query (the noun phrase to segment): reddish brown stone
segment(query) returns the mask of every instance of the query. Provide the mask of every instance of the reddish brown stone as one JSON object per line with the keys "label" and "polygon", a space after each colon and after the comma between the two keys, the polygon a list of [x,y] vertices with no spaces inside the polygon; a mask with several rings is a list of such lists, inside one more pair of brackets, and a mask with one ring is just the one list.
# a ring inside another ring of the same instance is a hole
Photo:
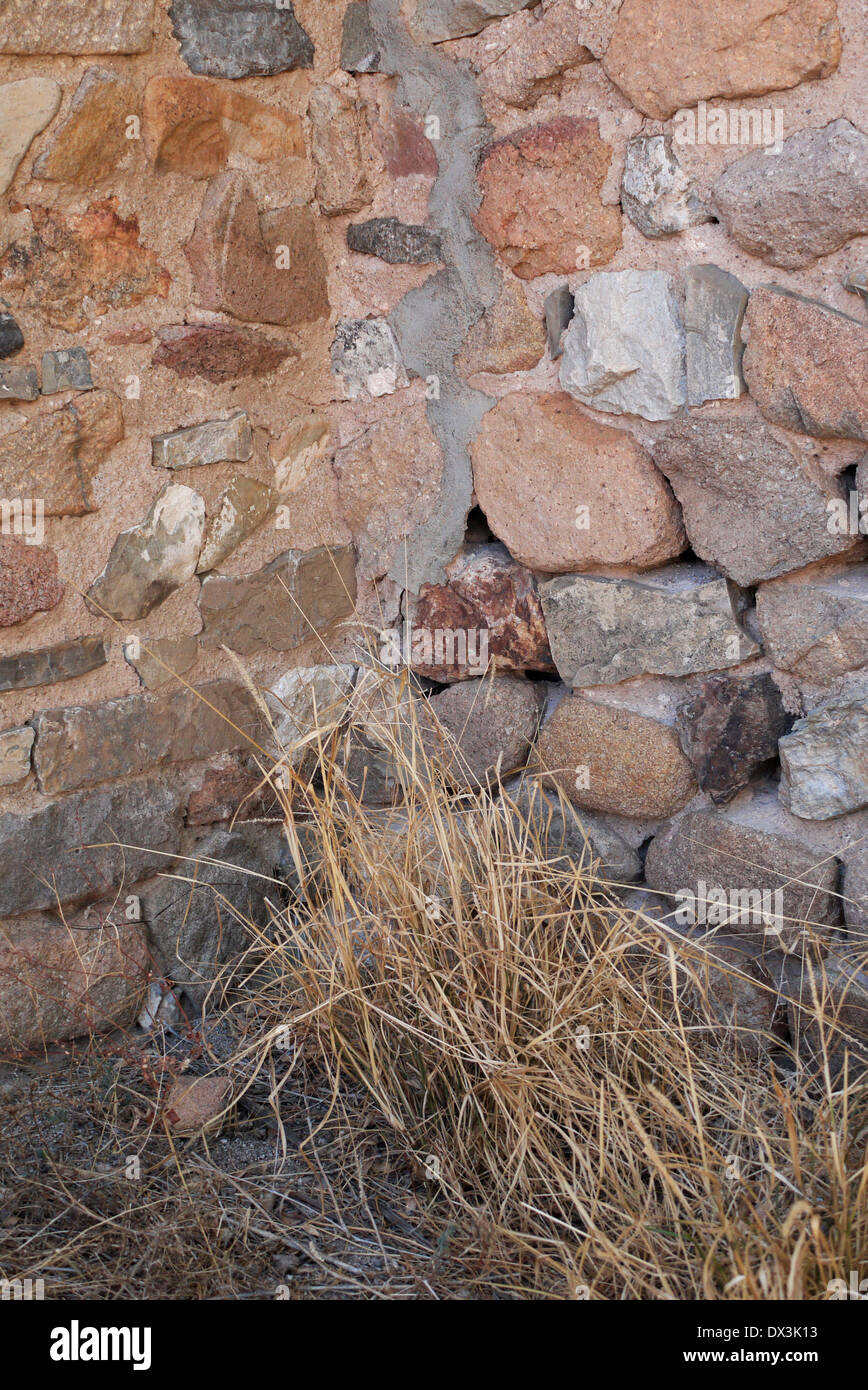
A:
{"label": "reddish brown stone", "polygon": [[150,327],[142,324],[133,324],[128,327],[117,329],[105,335],[105,344],[122,346],[147,343],[152,339],[153,333]]}
{"label": "reddish brown stone", "polygon": [[456,362],[459,371],[468,376],[477,372],[506,373],[531,370],[538,364],[545,350],[546,334],[542,317],[534,315],[527,303],[522,287],[510,278],[506,278],[497,302],[471,328]]}
{"label": "reddish brown stone", "polygon": [[199,302],[204,308],[226,312],[240,319],[264,323],[300,325],[328,316],[329,308],[325,260],[317,240],[316,214],[307,206],[291,206],[260,215],[251,191],[242,174],[228,171],[210,181],[193,235],[184,249],[194,277]]}
{"label": "reddish brown stone", "polygon": [[743,0],[735,7],[709,7],[692,0],[624,0],[603,64],[608,76],[644,114],[662,120],[704,98],[751,96],[793,87],[802,81],[826,77],[837,67],[842,49],[835,0]]}
{"label": "reddish brown stone", "polygon": [[0,1044],[5,1049],[34,1049],[99,1030],[132,1025],[143,1002],[150,964],[146,929],[143,925],[121,921],[117,925],[94,912],[68,924],[53,917],[27,918],[22,922],[4,924],[0,933]]}
{"label": "reddish brown stone", "polygon": [[597,120],[560,117],[545,124],[521,130],[489,146],[484,152],[477,172],[483,200],[474,220],[477,227],[519,277],[528,279],[552,272],[562,274],[605,264],[622,245],[620,208],[603,204],[600,197],[611,159],[612,148],[601,139]]}
{"label": "reddish brown stone", "polygon": [[601,425],[581,411],[565,393],[528,396],[517,392],[503,398],[485,417],[471,446],[474,480],[479,503],[491,528],[521,563],[543,573],[567,573],[603,567],[627,565],[647,569],[678,556],[686,545],[679,508],[666,481],[630,433]]}
{"label": "reddish brown stone", "polygon": [[374,126],[374,141],[385,162],[388,173],[394,177],[404,177],[416,174],[437,177],[438,163],[434,147],[425,135],[421,121],[416,116],[396,106],[386,116],[381,116]]}
{"label": "reddish brown stone", "polygon": [[46,547],[30,546],[13,537],[0,536],[0,627],[7,627],[26,620],[35,613],[52,609],[61,601],[65,586],[58,576],[58,562],[56,552]]}
{"label": "reddish brown stone", "polygon": [[84,76],[75,94],[67,117],[52,139],[49,147],[34,165],[33,176],[41,179],[62,181],[86,186],[102,181],[113,174],[132,147],[126,136],[126,118],[138,111],[138,94],[133,86],[119,80],[115,74],[92,67]]}
{"label": "reddish brown stone", "polygon": [[85,326],[89,315],[105,314],[109,309],[136,305],[149,295],[166,298],[171,280],[169,273],[159,265],[153,253],[139,244],[139,222],[135,214],[125,219],[116,214],[117,198],[92,203],[84,214],[65,214],[59,210],[34,206],[30,208],[34,231],[30,239],[11,244],[0,259],[0,287],[21,293],[23,305],[44,315],[50,323],[73,333]]}
{"label": "reddish brown stone", "polygon": [[289,357],[298,357],[298,351],[289,344],[275,341],[256,331],[222,324],[194,324],[164,327],[158,330],[158,344],[152,359],[153,366],[165,366],[181,377],[202,377],[212,382],[219,383],[247,376],[267,375]]}
{"label": "reddish brown stone", "polygon": [[223,1113],[231,1100],[232,1086],[228,1076],[194,1076],[182,1078],[175,1082],[167,1097],[164,1113],[165,1118],[172,1131],[180,1135],[193,1135],[210,1132],[220,1125]]}
{"label": "reddish brown stone", "polygon": [[663,818],[673,815],[695,794],[697,787],[690,764],[681,749],[674,731],[656,720],[623,708],[613,707],[578,693],[563,698],[548,718],[541,731],[538,747],[539,765],[575,804],[596,811],[636,817]]}
{"label": "reddish brown stone", "polygon": [[191,790],[187,804],[186,821],[187,826],[201,826],[235,818],[240,821],[260,818],[265,815],[281,815],[273,794],[269,795],[262,787],[263,777],[258,770],[251,771],[236,762],[220,767],[209,767],[205,772],[200,783]]}
{"label": "reddish brown stone", "polygon": [[91,494],[91,480],[113,447],[125,435],[121,401],[110,391],[93,391],[78,396],[61,409],[38,417],[22,428],[0,439],[0,497],[43,499],[46,516],[81,515],[97,509]]}
{"label": "reddish brown stone", "polygon": [[[536,582],[531,572],[513,560],[505,547],[496,544],[467,547],[447,567],[448,583],[441,585],[424,585],[410,617],[411,629],[433,635],[439,633],[465,634],[465,641],[478,641],[476,634],[484,633],[488,657],[494,667],[500,671],[554,670]],[[419,673],[437,681],[450,682],[471,676],[467,663],[456,659],[444,665],[427,665],[413,656],[419,654],[410,642],[411,664]]]}
{"label": "reddish brown stone", "polygon": [[574,0],[555,0],[548,8],[539,7],[527,10],[522,16],[524,24],[502,53],[481,69],[478,85],[484,97],[493,96],[512,106],[531,107],[545,94],[560,93],[565,73],[593,60],[594,55],[580,40],[580,30],[590,22],[585,12],[591,7],[583,6],[581,20],[577,22],[577,6]]}
{"label": "reddish brown stone", "polygon": [[317,170],[316,194],[321,212],[328,217],[358,212],[370,202],[372,196],[362,152],[362,135],[365,119],[363,105],[346,92],[324,83],[310,94],[309,114],[312,130],[311,151]]}
{"label": "reddish brown stone", "polygon": [[760,286],[751,293],[745,320],[750,336],[742,364],[749,390],[767,419],[788,429],[822,437],[835,436],[868,441],[868,329],[866,325],[822,303],[773,287]]}
{"label": "reddish brown stone", "polygon": [[230,154],[238,154],[260,162],[304,155],[304,144],[300,118],[274,105],[264,103],[222,84],[197,77],[154,77],[147,83],[144,101],[145,138],[156,169],[160,172],[174,171],[200,178],[211,177],[226,167]]}

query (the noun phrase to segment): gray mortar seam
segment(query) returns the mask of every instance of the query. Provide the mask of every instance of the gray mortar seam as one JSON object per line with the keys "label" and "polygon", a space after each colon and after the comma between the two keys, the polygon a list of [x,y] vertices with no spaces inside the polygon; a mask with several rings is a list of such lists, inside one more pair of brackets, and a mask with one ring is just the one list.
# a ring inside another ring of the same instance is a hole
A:
{"label": "gray mortar seam", "polygon": [[452,62],[429,45],[415,45],[400,15],[400,0],[369,0],[369,18],[380,49],[379,71],[397,78],[397,103],[423,118],[435,114],[441,122],[441,136],[437,143],[439,172],[431,191],[429,219],[442,240],[445,268],[432,275],[421,287],[406,294],[388,317],[408,371],[423,379],[438,378],[439,398],[427,401],[427,416],[443,452],[444,464],[439,498],[432,515],[409,534],[388,576],[414,594],[424,584],[444,581],[445,567],[461,547],[472,502],[473,478],[469,447],[494,399],[468,386],[453,364],[474,323],[497,301],[503,282],[490,247],[471,222],[480,201],[475,178],[478,157],[490,131],[470,67]]}

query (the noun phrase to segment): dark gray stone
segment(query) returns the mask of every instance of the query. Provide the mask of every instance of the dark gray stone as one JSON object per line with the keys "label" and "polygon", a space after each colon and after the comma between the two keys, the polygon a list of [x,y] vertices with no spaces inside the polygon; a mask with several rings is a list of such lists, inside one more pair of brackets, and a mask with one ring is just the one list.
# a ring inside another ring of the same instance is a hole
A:
{"label": "dark gray stone", "polygon": [[643,874],[640,857],[617,831],[607,824],[604,818],[575,807],[555,790],[543,787],[537,778],[522,775],[504,785],[504,799],[496,804],[506,814],[511,814],[508,803],[515,806],[520,835],[524,827],[529,827],[549,865],[556,872],[570,872],[582,863],[589,867],[594,858],[599,860],[600,872],[615,883],[637,882]]}
{"label": "dark gray stone", "polygon": [[162,876],[136,888],[149,934],[169,978],[182,987],[197,1007],[202,1007],[220,967],[243,951],[254,940],[253,927],[260,931],[268,927],[270,919],[266,897],[279,909],[283,885],[274,877],[283,839],[280,828],[257,825],[234,830],[216,829],[185,851],[170,875]]}
{"label": "dark gray stone", "polygon": [[340,67],[346,71],[354,73],[367,73],[379,71],[380,54],[379,47],[371,23],[366,0],[352,0],[345,13],[341,44]]}
{"label": "dark gray stone", "polygon": [[314,44],[297,20],[290,0],[282,0],[279,8],[274,0],[175,0],[170,9],[173,31],[181,46],[181,56],[195,74],[235,79],[256,75],[268,75],[313,66]]}
{"label": "dark gray stone", "polygon": [[20,652],[0,659],[0,692],[52,684],[82,675],[106,663],[108,659],[108,647],[104,639],[97,637],[81,637],[70,641],[37,650]]}
{"label": "dark gray stone", "polygon": [[568,286],[565,285],[551,292],[544,301],[544,308],[547,339],[550,356],[555,361],[562,353],[561,337],[572,319],[574,311],[574,298]]}
{"label": "dark gray stone", "polygon": [[94,388],[88,355],[83,347],[72,348],[46,352],[42,360],[42,394],[47,395],[57,393],[68,389],[89,390]]}
{"label": "dark gray stone", "polygon": [[377,257],[391,264],[428,264],[442,261],[440,237],[425,226],[401,223],[397,218],[382,217],[351,225],[347,229],[347,244],[350,250]]}
{"label": "dark gray stone", "polygon": [[24,344],[24,337],[14,317],[9,313],[0,311],[0,359],[11,356],[20,351]]}
{"label": "dark gray stone", "polygon": [[224,752],[261,750],[263,731],[261,717],[245,685],[224,678],[192,688],[180,687],[159,695],[134,694],[83,707],[74,706],[41,712],[33,721],[37,736],[33,762],[40,789],[54,793],[147,773],[159,765],[210,758]]}
{"label": "dark gray stone", "polygon": [[802,268],[833,252],[854,237],[868,232],[868,135],[844,119],[836,119],[820,129],[801,129],[783,141],[781,151],[770,158],[766,150],[758,150],[730,163],[719,177],[713,193],[716,209],[728,234],[749,254],[786,269]]}
{"label": "dark gray stone", "polygon": [[21,364],[0,368],[0,400],[5,399],[28,401],[35,400],[39,395],[39,383],[36,368]]}
{"label": "dark gray stone", "polygon": [[36,910],[56,908],[61,903],[104,898],[108,892],[132,883],[166,864],[166,855],[174,855],[179,848],[182,807],[180,795],[159,783],[149,780],[74,794],[27,812],[10,812],[0,815],[0,917]]}
{"label": "dark gray stone", "polygon": [[765,672],[759,674],[711,676],[702,680],[693,696],[679,707],[676,722],[682,747],[694,767],[700,787],[718,803],[729,800],[763,764],[777,758],[778,741],[791,727],[794,718],[785,711],[780,691],[771,675]]}

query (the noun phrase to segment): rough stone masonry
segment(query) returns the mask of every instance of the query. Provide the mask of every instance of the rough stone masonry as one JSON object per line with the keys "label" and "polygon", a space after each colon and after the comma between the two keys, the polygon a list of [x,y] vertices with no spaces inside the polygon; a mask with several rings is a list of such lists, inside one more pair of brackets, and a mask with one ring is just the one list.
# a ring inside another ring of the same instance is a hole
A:
{"label": "rough stone masonry", "polygon": [[[713,961],[721,1024],[752,1049],[798,1025],[799,997],[821,962],[856,1047],[865,1047],[868,986],[860,958],[868,912],[868,99],[868,34],[861,0],[745,0],[714,12],[689,0],[231,0],[0,0],[0,1048],[17,1051],[135,1020],[153,980],[170,981],[200,1007],[216,965],[243,944],[235,918],[216,921],[215,896],[264,922],[282,843],[258,788],[274,734],[238,663],[264,695],[283,740],[304,738],[315,708],[360,706],[369,651],[414,668],[418,692],[462,746],[455,790],[509,787],[530,808],[532,778],[563,792],[606,872],[653,912],[693,901],[674,925],[687,937],[720,938]],[[389,807],[397,786],[371,739],[361,750],[366,798]]]}

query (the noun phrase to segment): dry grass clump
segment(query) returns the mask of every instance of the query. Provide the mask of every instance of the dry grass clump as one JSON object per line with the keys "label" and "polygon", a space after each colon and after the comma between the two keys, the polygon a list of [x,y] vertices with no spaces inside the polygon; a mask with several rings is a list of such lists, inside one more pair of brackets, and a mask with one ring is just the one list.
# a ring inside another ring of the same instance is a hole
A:
{"label": "dry grass clump", "polygon": [[[721,1020],[708,995],[715,979],[697,948],[623,902],[603,880],[568,806],[556,793],[543,800],[535,782],[461,792],[460,751],[410,699],[406,675],[367,682],[348,725],[341,710],[320,711],[316,729],[264,774],[278,787],[286,817],[289,903],[218,982],[224,1013],[200,1027],[100,1042],[0,1083],[0,1278],[44,1278],[50,1298],[391,1298],[814,1299],[827,1297],[831,1279],[868,1278],[868,1089],[854,1053],[842,1071],[833,1062],[843,1031],[828,1000],[816,991],[818,1069],[776,1033],[758,1057]],[[230,1076],[233,1100],[221,1133],[180,1141],[166,1123],[166,1088],[180,1073]],[[359,794],[368,776],[395,790],[395,806],[364,805]],[[123,1175],[131,1154],[141,1162],[135,1182]]]}
{"label": "dry grass clump", "polygon": [[404,793],[401,810],[375,812],[360,802],[351,766],[352,734],[323,718],[316,740],[319,778],[292,779],[286,793],[287,833],[298,876],[295,902],[257,952],[253,980],[259,1007],[272,1030],[290,1028],[305,1058],[325,1069],[337,1095],[345,1083],[361,1084],[456,1225],[495,1289],[523,1296],[630,1298],[816,1298],[868,1258],[868,1087],[849,1070],[816,1079],[776,1037],[761,1059],[752,1058],[732,1030],[722,1029],[704,993],[708,976],[675,936],[624,905],[595,875],[592,853],[566,861],[542,821],[506,795],[457,796],[443,770],[459,753],[433,754],[399,676],[392,685],[393,711],[377,722],[374,741]]}

